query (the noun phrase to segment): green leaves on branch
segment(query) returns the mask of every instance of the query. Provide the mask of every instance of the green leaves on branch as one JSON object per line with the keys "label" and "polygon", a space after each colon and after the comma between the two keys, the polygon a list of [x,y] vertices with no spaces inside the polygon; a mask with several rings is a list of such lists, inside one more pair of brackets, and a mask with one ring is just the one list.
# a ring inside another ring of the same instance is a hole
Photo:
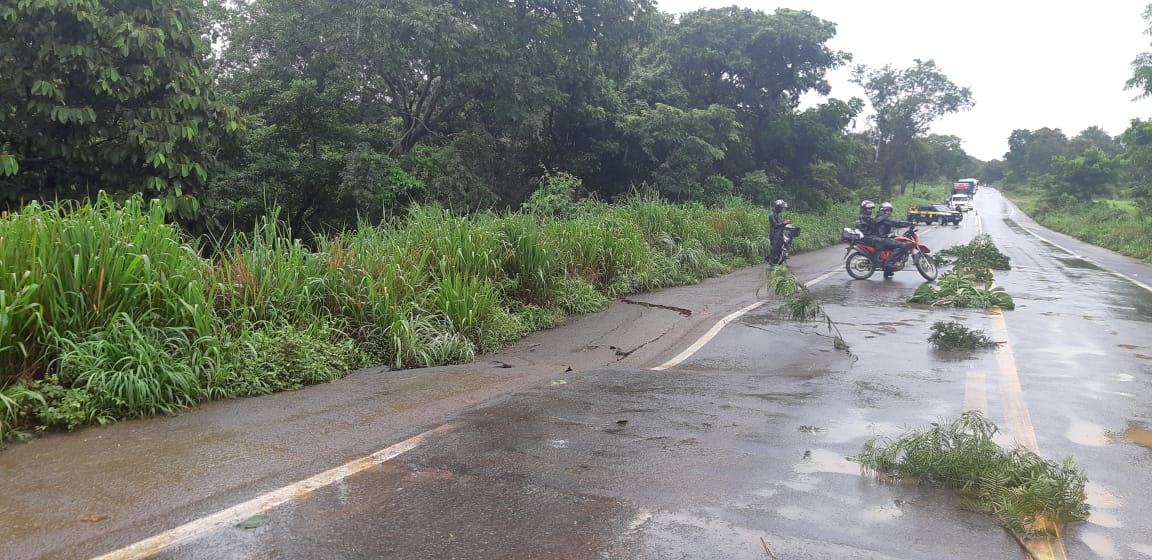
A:
{"label": "green leaves on branch", "polygon": [[242,124],[234,109],[215,99],[213,78],[204,72],[210,51],[205,35],[204,5],[193,0],[166,0],[141,6],[126,2],[39,1],[8,3],[0,8],[0,133],[0,203],[14,203],[34,197],[39,199],[85,195],[95,185],[128,192],[144,191],[153,196],[173,190],[178,197],[202,187],[217,155]]}
{"label": "green leaves on branch", "polygon": [[992,308],[1015,309],[1014,300],[1003,288],[990,283],[979,285],[974,275],[949,272],[940,278],[936,287],[929,283],[922,284],[907,301],[908,303],[925,304],[937,307]]}
{"label": "green leaves on branch", "polygon": [[955,273],[967,275],[971,275],[976,282],[991,282],[993,278],[991,270],[1010,270],[1009,258],[1000,251],[993,243],[989,234],[981,232],[966,245],[954,246],[944,249],[937,254],[941,257],[951,257],[955,260],[943,260],[937,264],[941,266],[952,265]]}
{"label": "green leaves on branch", "polygon": [[999,344],[985,335],[983,331],[969,329],[957,321],[936,321],[932,326],[932,332],[927,341],[937,349],[945,351],[968,351],[983,348],[994,348]]}
{"label": "green leaves on branch", "polygon": [[962,506],[995,515],[1002,525],[1016,533],[1055,535],[1062,525],[1086,519],[1089,511],[1086,499],[1087,476],[1067,457],[1061,464],[1047,460],[1021,447],[1005,450],[992,440],[999,429],[978,411],[967,411],[951,422],[933,423],[928,430],[913,430],[894,440],[884,438],[868,440],[859,454],[848,458],[881,475],[955,490],[963,499]]}

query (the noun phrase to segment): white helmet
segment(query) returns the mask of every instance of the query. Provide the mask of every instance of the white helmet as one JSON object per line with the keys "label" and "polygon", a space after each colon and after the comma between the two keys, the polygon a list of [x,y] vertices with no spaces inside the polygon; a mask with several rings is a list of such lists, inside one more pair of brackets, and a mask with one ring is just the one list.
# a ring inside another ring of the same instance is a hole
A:
{"label": "white helmet", "polygon": [[783,200],[779,199],[774,202],[774,208],[779,210],[780,209],[784,209],[788,208],[788,204]]}
{"label": "white helmet", "polygon": [[888,202],[883,202],[880,206],[880,211],[882,212],[889,211],[889,212],[893,211],[893,205]]}

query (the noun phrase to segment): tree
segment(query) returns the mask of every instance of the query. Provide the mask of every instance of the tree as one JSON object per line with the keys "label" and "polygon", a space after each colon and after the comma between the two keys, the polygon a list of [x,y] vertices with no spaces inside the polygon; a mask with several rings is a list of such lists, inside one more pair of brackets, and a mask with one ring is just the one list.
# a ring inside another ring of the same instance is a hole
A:
{"label": "tree", "polygon": [[1091,126],[1081,131],[1076,137],[1070,139],[1069,146],[1070,154],[1080,154],[1090,147],[1097,147],[1109,157],[1114,157],[1118,155],[1123,151],[1123,147],[1112,137],[1104,130],[1098,126]]}
{"label": "tree", "polygon": [[870,136],[877,151],[882,195],[887,196],[892,193],[892,187],[903,178],[901,168],[912,156],[916,138],[926,133],[935,120],[945,115],[972,108],[974,104],[969,88],[961,88],[946,77],[932,60],[924,61],[916,59],[912,67],[905,69],[895,69],[889,64],[876,71],[861,64],[853,69],[852,82],[863,87],[874,112],[871,118]]}
{"label": "tree", "polygon": [[1089,201],[1098,196],[1105,194],[1108,187],[1117,181],[1120,166],[1117,161],[1109,157],[1099,148],[1093,146],[1086,149],[1080,156],[1073,158],[1058,156],[1054,158],[1052,175],[1056,178],[1057,184],[1053,192],[1070,195],[1081,201]]}
{"label": "tree", "polygon": [[945,177],[953,179],[967,175],[962,171],[968,163],[970,158],[963,149],[961,139],[955,136],[929,134],[924,137],[916,139],[911,152],[912,156],[909,161],[905,162],[901,172],[902,176],[917,181],[930,181]]}
{"label": "tree", "polygon": [[[826,43],[836,35],[836,24],[818,18],[810,12],[780,8],[770,15],[758,10],[729,7],[714,9],[704,9],[684,14],[660,48],[666,52],[670,69],[683,85],[689,107],[703,109],[715,104],[735,109],[751,148],[751,167],[734,171],[738,174],[779,164],[770,141],[782,125],[781,120],[791,117],[799,105],[800,97],[810,91],[826,95],[831,91],[825,74],[851,60],[850,54],[831,50]],[[793,167],[804,170],[810,162],[805,161]]]}
{"label": "tree", "polygon": [[[1133,75],[1126,83],[1126,89],[1135,89],[1141,91],[1136,99],[1146,98],[1152,95],[1152,52],[1146,52],[1140,54],[1131,64]],[[1144,33],[1148,35],[1152,35],[1152,3],[1146,7],[1142,17],[1149,26]]]}
{"label": "tree", "polygon": [[1127,163],[1126,170],[1130,181],[1133,185],[1131,193],[1132,198],[1140,208],[1146,212],[1152,212],[1152,120],[1132,119],[1129,127],[1120,137],[1126,149],[1123,159]]}
{"label": "tree", "polygon": [[[526,198],[531,176],[545,169],[591,172],[623,141],[615,125],[625,110],[614,89],[615,80],[626,77],[633,43],[643,38],[651,5],[648,0],[440,0],[368,0],[351,4],[330,0],[254,0],[234,5],[227,27],[229,40],[222,66],[228,88],[240,97],[245,112],[257,118],[269,145],[249,151],[247,187],[238,186],[229,193],[258,202],[265,187],[278,191],[277,201],[293,217],[310,225],[355,221],[358,207],[397,211],[412,197],[462,210],[512,205]],[[387,169],[374,184],[354,169],[358,188],[347,189],[352,154],[363,163],[358,170]],[[284,181],[265,181],[260,169],[283,170]],[[332,200],[338,192],[358,193],[357,197]],[[276,160],[256,161],[271,153],[278,153]]]}
{"label": "tree", "polygon": [[[645,179],[660,189],[662,195],[675,201],[701,201],[704,194],[702,186],[728,183],[716,182],[716,163],[725,157],[727,144],[737,139],[738,125],[731,109],[714,105],[705,110],[693,109],[686,111],[658,103],[654,108],[641,111],[638,115],[630,116],[623,126],[628,137],[638,145],[647,158],[635,163],[648,171]],[[732,193],[709,193],[715,195]]]}
{"label": "tree", "polygon": [[1062,131],[1045,127],[1035,131],[1024,129],[1013,130],[1008,139],[1009,150],[1005,155],[1005,162],[1008,169],[1010,180],[1021,181],[1050,172],[1054,158],[1071,156],[1069,141]]}
{"label": "tree", "polygon": [[164,197],[171,209],[193,211],[197,203],[190,197],[204,185],[220,151],[229,147],[242,123],[233,109],[216,98],[212,76],[205,71],[210,53],[204,4],[194,0],[156,0],[148,2],[129,0],[30,0],[0,4],[0,205],[17,206],[30,199],[83,198],[99,189]]}

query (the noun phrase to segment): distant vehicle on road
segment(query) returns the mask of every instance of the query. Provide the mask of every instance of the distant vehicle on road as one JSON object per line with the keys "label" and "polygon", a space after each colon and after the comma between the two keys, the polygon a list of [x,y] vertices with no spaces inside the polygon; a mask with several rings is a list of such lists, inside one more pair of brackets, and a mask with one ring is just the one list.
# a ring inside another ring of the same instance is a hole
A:
{"label": "distant vehicle on road", "polygon": [[966,194],[953,194],[948,201],[949,205],[958,211],[965,212],[972,209],[972,200],[970,196]]}
{"label": "distant vehicle on road", "polygon": [[937,223],[958,225],[963,218],[963,213],[946,204],[930,204],[928,205],[920,205],[910,208],[906,219],[911,222],[929,224]]}
{"label": "distant vehicle on road", "polygon": [[962,179],[954,182],[951,193],[954,194],[966,194],[970,196],[974,196],[977,190],[979,182],[977,179],[971,178],[966,179]]}

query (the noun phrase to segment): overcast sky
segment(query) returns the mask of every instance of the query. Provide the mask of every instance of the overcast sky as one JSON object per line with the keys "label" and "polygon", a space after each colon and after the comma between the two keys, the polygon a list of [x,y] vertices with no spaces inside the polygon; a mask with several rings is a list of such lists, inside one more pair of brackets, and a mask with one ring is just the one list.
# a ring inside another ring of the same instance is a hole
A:
{"label": "overcast sky", "polygon": [[[1132,101],[1138,92],[1123,89],[1132,74],[1131,63],[1140,53],[1152,51],[1152,37],[1144,33],[1149,26],[1141,17],[1150,0],[1109,0],[1054,2],[1031,0],[965,0],[961,2],[935,2],[928,0],[798,0],[791,2],[736,0],[656,0],[660,12],[675,13],[736,5],[770,13],[779,7],[812,11],[814,15],[837,24],[837,35],[828,45],[833,49],[852,53],[854,61],[877,69],[888,63],[900,69],[911,66],[913,59],[934,60],[945,75],[959,86],[971,88],[976,105],[973,110],[944,117],[932,125],[933,133],[959,136],[969,154],[982,160],[1002,158],[1007,149],[1007,137],[1016,129],[1060,128],[1069,138],[1095,124],[1113,136],[1123,133],[1132,118],[1152,119],[1152,100]],[[865,97],[862,89],[848,82],[847,68],[829,74],[833,98]]]}

